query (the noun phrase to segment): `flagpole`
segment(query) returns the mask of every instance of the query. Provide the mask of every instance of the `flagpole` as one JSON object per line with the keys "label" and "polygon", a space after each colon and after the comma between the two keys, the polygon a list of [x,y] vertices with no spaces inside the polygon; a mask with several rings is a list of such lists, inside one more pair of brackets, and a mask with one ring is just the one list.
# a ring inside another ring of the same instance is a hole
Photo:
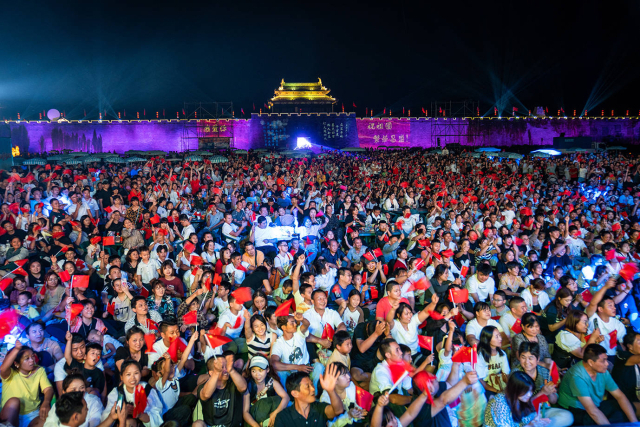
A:
{"label": "flagpole", "polygon": [[405,369],[405,371],[398,380],[394,383],[392,387],[389,391],[388,393],[391,394],[400,384],[409,373]]}

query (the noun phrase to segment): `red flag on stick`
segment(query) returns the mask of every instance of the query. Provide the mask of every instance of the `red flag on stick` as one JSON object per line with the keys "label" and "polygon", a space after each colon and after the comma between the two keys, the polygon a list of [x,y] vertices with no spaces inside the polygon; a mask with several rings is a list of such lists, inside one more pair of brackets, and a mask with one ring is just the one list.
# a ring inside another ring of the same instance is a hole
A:
{"label": "red flag on stick", "polygon": [[510,328],[513,333],[517,334],[522,332],[522,330],[521,319],[516,319],[515,323]]}
{"label": "red flag on stick", "polygon": [[89,281],[90,277],[85,275],[74,275],[71,281],[71,288],[88,288],[89,286]]}
{"label": "red flag on stick", "polygon": [[186,349],[186,345],[181,338],[177,338],[173,341],[172,341],[169,347],[168,352],[173,362],[176,363],[178,362],[178,351],[182,352]]}
{"label": "red flag on stick", "polygon": [[156,352],[153,348],[154,343],[155,345],[156,339],[156,335],[154,334],[145,334],[144,338],[145,340],[146,348],[146,352],[144,353],[154,353]]}
{"label": "red flag on stick", "polygon": [[184,324],[187,325],[197,324],[197,311],[189,311],[188,313],[184,315],[182,319],[183,319]]}
{"label": "red flag on stick", "polygon": [[82,304],[71,304],[66,310],[66,315],[65,317],[69,325],[70,325],[73,320],[83,311],[84,307]]}
{"label": "red flag on stick", "polygon": [[245,302],[250,301],[252,297],[251,292],[251,288],[249,287],[242,287],[233,291],[231,295],[235,298],[236,303],[240,304],[244,304]]}
{"label": "red flag on stick", "polygon": [[420,347],[426,349],[430,351],[433,351],[433,337],[430,336],[418,335],[418,343]]}
{"label": "red flag on stick", "polygon": [[274,315],[277,317],[286,316],[288,316],[291,309],[295,312],[296,308],[295,306],[295,302],[293,298],[291,298],[283,303],[275,309]]}
{"label": "red flag on stick", "polygon": [[[9,286],[13,283],[13,279],[9,278],[5,278],[0,281],[0,290],[2,290],[4,292],[7,288]],[[43,286],[43,288],[46,288],[46,286]]]}
{"label": "red flag on stick", "polygon": [[451,289],[450,292],[450,296],[451,302],[455,303],[453,304],[463,303],[467,302],[469,299],[469,293],[467,289]]}
{"label": "red flag on stick", "polygon": [[10,333],[13,329],[19,322],[20,316],[16,310],[10,309],[0,313],[0,338],[3,338]]}
{"label": "red flag on stick", "polygon": [[394,384],[399,380],[401,376],[403,376],[405,372],[412,373],[414,370],[413,366],[409,363],[403,360],[399,362],[395,363],[389,363],[389,367],[391,375],[391,378]]}
{"label": "red flag on stick", "polygon": [[436,380],[436,376],[426,371],[419,371],[413,378],[413,383],[423,392],[427,391],[427,402],[431,405],[434,403],[433,398],[430,392],[429,387],[430,383]]}
{"label": "red flag on stick", "polygon": [[335,333],[334,329],[331,324],[327,323],[324,327],[321,338],[324,339],[332,340]]}
{"label": "red flag on stick", "polygon": [[209,344],[212,349],[219,347],[228,343],[232,342],[232,339],[226,336],[217,335],[208,333],[204,335],[206,337]]}
{"label": "red flag on stick", "polygon": [[356,404],[361,408],[367,411],[370,411],[372,406],[373,400],[373,395],[367,391],[361,388],[356,385]]}
{"label": "red flag on stick", "polygon": [[477,363],[477,353],[474,352],[472,347],[461,347],[452,357],[452,362],[461,363],[469,363],[473,364]]}
{"label": "red flag on stick", "polygon": [[133,418],[136,418],[144,412],[147,406],[147,396],[145,390],[143,386],[139,384],[136,388],[134,394],[134,401]]}

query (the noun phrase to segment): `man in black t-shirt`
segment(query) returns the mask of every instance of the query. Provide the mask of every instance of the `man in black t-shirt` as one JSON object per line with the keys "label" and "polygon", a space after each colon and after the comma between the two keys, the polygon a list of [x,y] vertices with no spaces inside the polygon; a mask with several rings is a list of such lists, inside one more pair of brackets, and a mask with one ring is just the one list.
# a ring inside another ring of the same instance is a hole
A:
{"label": "man in black t-shirt", "polygon": [[111,205],[111,197],[112,193],[109,189],[109,182],[99,182],[98,185],[98,191],[94,194],[94,198],[99,204],[102,210],[106,207]]}
{"label": "man in black t-shirt", "polygon": [[353,348],[351,354],[351,374],[354,380],[360,382],[369,381],[373,370],[377,364],[382,361],[376,356],[380,344],[384,336],[386,323],[377,320],[367,322],[359,323],[354,330],[353,339]]}
{"label": "man in black t-shirt", "polygon": [[335,364],[332,363],[327,366],[325,373],[319,380],[322,387],[328,394],[330,398],[331,404],[316,401],[314,383],[306,372],[295,372],[287,378],[286,387],[290,395],[294,400],[293,404],[278,413],[275,420],[274,427],[290,427],[295,426],[318,427],[326,427],[328,421],[343,413],[345,409],[342,401],[335,391],[335,385],[340,375]]}
{"label": "man in black t-shirt", "polygon": [[13,237],[18,237],[22,240],[26,239],[27,233],[24,231],[16,228],[11,222],[7,220],[2,223],[2,227],[5,229],[6,233],[0,236],[0,244],[8,244]]}
{"label": "man in black t-shirt", "polygon": [[243,394],[247,388],[246,380],[233,367],[234,357],[233,352],[227,351],[217,358],[210,358],[207,362],[208,380],[197,388],[197,395],[201,403],[203,420],[206,425],[212,427],[241,427],[243,423]]}

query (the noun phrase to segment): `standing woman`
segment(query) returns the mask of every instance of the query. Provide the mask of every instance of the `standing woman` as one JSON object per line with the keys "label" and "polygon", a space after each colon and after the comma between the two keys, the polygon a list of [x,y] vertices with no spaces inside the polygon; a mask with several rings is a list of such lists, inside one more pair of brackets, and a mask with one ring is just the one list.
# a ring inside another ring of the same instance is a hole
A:
{"label": "standing woman", "polygon": [[[2,380],[2,396],[0,416],[0,422],[17,426],[42,427],[50,411],[54,391],[48,379],[44,368],[37,365],[35,358],[35,354],[31,348],[23,346],[18,339],[14,348],[8,352],[0,368],[0,376]],[[44,394],[44,399],[40,401],[40,394]]]}
{"label": "standing woman", "polygon": [[478,351],[478,361],[476,367],[478,378],[485,389],[487,397],[497,394],[504,390],[510,370],[509,362],[506,353],[501,349],[502,343],[502,337],[497,327],[493,326],[485,326],[480,333],[480,338],[477,349]]}
{"label": "standing woman", "polygon": [[489,401],[485,410],[484,422],[484,426],[489,427],[541,427],[549,424],[549,419],[540,419],[532,403],[535,386],[534,382],[525,372],[514,372],[509,378],[504,392],[497,394]]}

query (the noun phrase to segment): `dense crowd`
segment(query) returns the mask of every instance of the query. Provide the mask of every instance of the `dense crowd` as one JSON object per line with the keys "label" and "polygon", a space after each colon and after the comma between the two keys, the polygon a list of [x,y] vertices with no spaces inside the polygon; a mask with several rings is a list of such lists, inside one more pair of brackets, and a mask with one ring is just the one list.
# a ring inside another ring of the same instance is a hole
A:
{"label": "dense crowd", "polygon": [[300,159],[229,155],[227,163],[169,161],[159,156],[127,167],[113,164],[47,165],[30,170],[18,167],[1,175],[0,283],[1,399],[0,422],[16,427],[205,426],[321,426],[554,427],[636,421],[640,410],[640,293],[636,278],[640,247],[640,162],[632,156],[582,153],[545,159],[527,157],[517,160],[466,156],[464,152],[435,155],[422,150],[339,153]]}

